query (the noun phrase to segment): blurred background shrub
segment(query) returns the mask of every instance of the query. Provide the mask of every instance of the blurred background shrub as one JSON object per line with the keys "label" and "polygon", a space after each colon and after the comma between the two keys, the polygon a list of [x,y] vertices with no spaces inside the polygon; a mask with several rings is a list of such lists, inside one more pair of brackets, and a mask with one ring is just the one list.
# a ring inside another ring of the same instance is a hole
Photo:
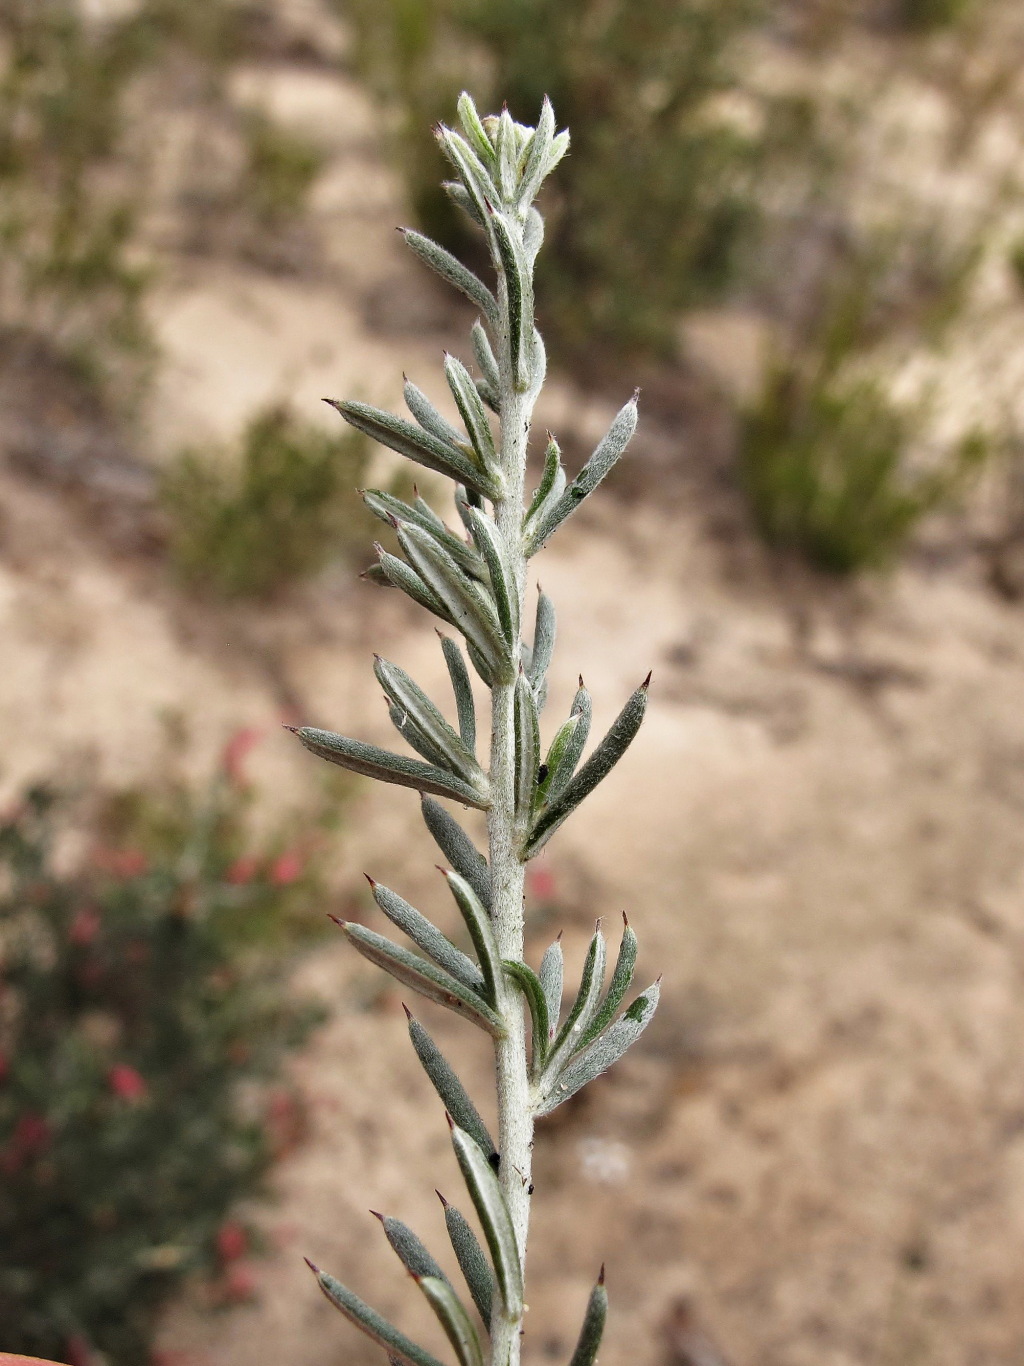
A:
{"label": "blurred background shrub", "polygon": [[270,1165],[301,1133],[301,1101],[280,1078],[283,1061],[322,1016],[322,1008],[286,986],[297,915],[306,921],[318,882],[316,837],[281,827],[256,841],[247,833],[242,765],[254,734],[243,731],[227,746],[222,767],[205,791],[174,781],[150,790],[124,793],[102,804],[89,826],[88,847],[76,855],[68,800],[46,786],[31,788],[0,822],[0,1311],[4,1349],[66,1360],[104,1359],[119,1366],[145,1362],[157,1310],[190,1274],[210,1279],[213,1300],[244,1296],[251,1276],[242,1260],[252,1232],[229,1214],[238,1201],[261,1192]]}
{"label": "blurred background shrub", "polygon": [[194,588],[222,596],[266,598],[284,585],[314,573],[331,560],[359,550],[365,556],[367,523],[355,489],[365,482],[369,452],[368,442],[358,434],[327,435],[322,429],[300,422],[284,408],[275,407],[255,417],[244,432],[238,453],[221,453],[220,458],[196,451],[185,452],[164,471],[163,502],[170,519],[170,547],[173,564],[184,581]]}

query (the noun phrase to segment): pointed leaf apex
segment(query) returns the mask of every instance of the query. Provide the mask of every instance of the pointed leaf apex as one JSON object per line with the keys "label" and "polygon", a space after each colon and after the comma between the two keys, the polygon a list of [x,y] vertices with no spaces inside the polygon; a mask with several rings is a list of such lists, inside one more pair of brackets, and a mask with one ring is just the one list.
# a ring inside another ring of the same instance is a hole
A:
{"label": "pointed leaf apex", "polygon": [[653,670],[649,671],[649,672],[641,686],[644,691],[648,690],[653,674]]}
{"label": "pointed leaf apex", "polygon": [[636,387],[632,396],[632,397],[629,401],[637,405],[639,398],[641,391],[639,387]]}
{"label": "pointed leaf apex", "polygon": [[440,1191],[435,1189],[435,1193],[442,1205],[445,1209],[449,1208],[449,1203]]}
{"label": "pointed leaf apex", "polygon": [[304,1257],[303,1259],[314,1274],[319,1276],[321,1269],[308,1258]]}
{"label": "pointed leaf apex", "polygon": [[602,1263],[597,1283],[600,1287],[605,1284],[605,1274],[606,1270],[604,1262]]}
{"label": "pointed leaf apex", "polygon": [[453,1132],[456,1126],[450,1114],[446,1110],[445,1116],[449,1129]]}
{"label": "pointed leaf apex", "polygon": [[297,734],[300,728],[289,724],[283,724],[283,728],[288,731],[294,734]]}
{"label": "pointed leaf apex", "polygon": [[386,1217],[381,1213],[375,1210],[371,1209],[369,1212],[383,1224]]}
{"label": "pointed leaf apex", "polygon": [[376,880],[369,874],[364,872],[364,877],[367,881],[371,888],[375,888],[378,884]]}
{"label": "pointed leaf apex", "polygon": [[628,914],[623,910],[621,913],[623,922],[625,928],[629,928]]}
{"label": "pointed leaf apex", "polygon": [[578,687],[582,689],[585,687],[584,681],[582,673],[580,673],[578,679]]}
{"label": "pointed leaf apex", "polygon": [[410,1009],[405,1002],[402,1002],[402,1007],[405,1012],[408,1021],[412,1021],[414,1017]]}

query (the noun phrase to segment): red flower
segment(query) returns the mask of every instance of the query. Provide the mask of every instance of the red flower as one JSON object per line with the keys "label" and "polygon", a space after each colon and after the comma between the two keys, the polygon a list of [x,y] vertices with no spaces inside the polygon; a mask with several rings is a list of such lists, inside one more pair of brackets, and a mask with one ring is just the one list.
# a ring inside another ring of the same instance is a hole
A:
{"label": "red flower", "polygon": [[239,787],[245,786],[247,780],[244,770],[244,763],[249,753],[261,738],[261,731],[252,727],[244,727],[235,732],[222,750],[221,767],[230,782]]}
{"label": "red flower", "polygon": [[146,1093],[148,1088],[145,1080],[136,1069],[126,1064],[116,1064],[109,1069],[107,1076],[108,1085],[114,1094],[123,1099],[130,1101],[140,1100]]}
{"label": "red flower", "polygon": [[286,886],[292,884],[302,876],[304,869],[304,860],[298,851],[287,851],[278,857],[271,866],[269,876],[271,883],[277,886]]}
{"label": "red flower", "polygon": [[256,1278],[252,1269],[242,1263],[236,1263],[226,1270],[223,1281],[225,1299],[232,1302],[241,1302],[251,1299],[254,1295],[256,1288]]}
{"label": "red flower", "polygon": [[88,906],[82,908],[77,911],[69,928],[68,937],[71,943],[81,947],[87,946],[95,940],[101,928],[101,919],[96,907]]}
{"label": "red flower", "polygon": [[259,860],[254,855],[248,855],[237,858],[230,866],[225,873],[225,881],[232,885],[246,885],[256,877],[259,871]]}
{"label": "red flower", "polygon": [[542,903],[553,901],[557,895],[557,883],[554,874],[550,868],[544,867],[531,867],[526,874],[528,889],[531,896]]}
{"label": "red flower", "polygon": [[218,1231],[216,1237],[216,1244],[217,1252],[222,1261],[226,1263],[233,1262],[244,1256],[247,1250],[247,1237],[244,1229],[237,1222],[229,1221],[224,1223]]}

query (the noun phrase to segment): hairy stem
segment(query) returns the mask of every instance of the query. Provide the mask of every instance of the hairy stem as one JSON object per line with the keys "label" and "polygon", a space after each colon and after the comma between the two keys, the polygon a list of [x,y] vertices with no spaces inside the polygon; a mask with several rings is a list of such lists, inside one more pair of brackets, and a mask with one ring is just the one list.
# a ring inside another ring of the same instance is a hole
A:
{"label": "hairy stem", "polygon": [[[515,776],[514,685],[497,685],[492,692],[491,786],[492,804],[488,818],[489,849],[492,883],[492,917],[501,958],[521,961],[524,947],[524,866],[519,857],[515,813]],[[508,1035],[495,1044],[499,1127],[500,1178],[518,1242],[524,1273],[530,1205],[533,1132],[532,1095],[527,1068],[526,1029],[521,996],[511,980],[501,981],[496,1007],[507,1023]],[[495,504],[495,519],[515,581],[521,620],[527,566],[522,533],[523,498],[530,405],[514,386],[507,333],[499,339],[501,446],[501,462],[506,481],[506,496]],[[492,1321],[491,1366],[519,1366],[522,1318],[508,1319],[499,1304]],[[504,280],[499,281],[499,304],[503,318],[508,316]],[[519,658],[519,640],[513,657]]]}

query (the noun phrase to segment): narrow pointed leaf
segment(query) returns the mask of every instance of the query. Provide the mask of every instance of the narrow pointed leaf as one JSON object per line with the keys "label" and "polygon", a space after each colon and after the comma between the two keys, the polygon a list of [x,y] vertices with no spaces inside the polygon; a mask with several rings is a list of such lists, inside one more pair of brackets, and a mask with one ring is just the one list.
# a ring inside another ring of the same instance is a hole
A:
{"label": "narrow pointed leaf", "polygon": [[415,571],[401,559],[384,550],[381,545],[375,547],[379,557],[379,570],[389,584],[400,589],[415,602],[448,624],[454,624],[450,615],[444,604]]}
{"label": "narrow pointed leaf", "polygon": [[529,537],[528,553],[532,555],[541,548],[554,531],[601,482],[615,465],[626,449],[637,425],[637,394],[619,411],[605,436],[597,446],[587,463],[554,504],[534,524]]}
{"label": "narrow pointed leaf", "polygon": [[549,98],[545,95],[536,128],[530,142],[519,188],[519,209],[525,209],[533,204],[543,180],[548,172],[548,162],[556,129],[553,109]]}
{"label": "narrow pointed leaf", "polygon": [[508,203],[513,197],[516,187],[516,173],[518,158],[518,145],[513,121],[507,107],[499,117],[495,145],[495,150],[497,157],[497,183],[503,200]]}
{"label": "narrow pointed leaf", "polygon": [[454,871],[442,870],[469,932],[479,961],[485,984],[485,997],[492,1005],[495,1000],[496,985],[501,973],[501,962],[489,913],[473,890],[469,882]]}
{"label": "narrow pointed leaf", "polygon": [[471,1136],[456,1126],[452,1128],[452,1140],[458,1162],[485,1234],[506,1316],[514,1320],[520,1317],[523,1307],[523,1287],[520,1254],[509,1212],[498,1180],[488,1160]]}
{"label": "narrow pointed leaf", "polygon": [[356,949],[366,958],[415,991],[472,1021],[496,1038],[503,1037],[506,1032],[504,1023],[479,995],[433,964],[385,938],[357,924],[339,921],[339,926]]}
{"label": "narrow pointed leaf", "polygon": [[[559,473],[561,470],[564,488],[564,472],[561,465],[560,447],[554,437],[550,433],[545,455],[545,462],[541,480],[534,494],[524,519],[524,528],[528,528],[554,490]],[[560,496],[560,489],[555,497]]]}
{"label": "narrow pointed leaf", "polygon": [[417,491],[414,498],[414,506],[416,510],[425,520],[424,525],[437,531],[448,531],[446,525],[443,520]]}
{"label": "narrow pointed leaf", "polygon": [[528,821],[532,811],[537,781],[539,762],[539,727],[536,703],[533,690],[521,671],[516,683],[514,702],[515,780],[515,804],[517,821],[524,822]]}
{"label": "narrow pointed leaf", "polygon": [[581,978],[581,982],[574,1004],[554,1040],[545,1069],[544,1083],[547,1090],[577,1048],[580,1040],[598,1008],[604,984],[607,951],[605,939],[599,924],[590,943]]}
{"label": "narrow pointed leaf", "polygon": [[484,379],[491,388],[497,392],[500,388],[500,380],[497,362],[489,338],[482,324],[477,320],[473,326],[471,334],[472,343],[475,357]]}
{"label": "narrow pointed leaf", "polygon": [[657,1006],[660,989],[657,982],[632,1003],[622,1018],[609,1027],[604,1033],[570,1061],[550,1084],[536,1113],[538,1117],[548,1114],[619,1060],[641,1035],[652,1017]]}
{"label": "narrow pointed leaf", "polygon": [[543,956],[539,973],[539,979],[545,998],[549,1022],[549,1042],[557,1031],[561,1011],[564,971],[564,957],[560,937],[548,947]]}
{"label": "narrow pointed leaf", "polygon": [[487,229],[484,212],[479,206],[477,201],[465,188],[459,181],[447,181],[442,183],[442,188],[452,201],[482,228]]}
{"label": "narrow pointed leaf", "polygon": [[396,729],[413,749],[431,764],[446,770],[449,768],[445,755],[437,749],[417,726],[408,713],[389,702],[389,716]]}
{"label": "narrow pointed leaf", "polygon": [[544,762],[539,769],[535,803],[538,808],[548,800],[555,783],[561,781],[563,774],[566,782],[571,773],[564,776],[564,768],[570,763],[575,767],[575,758],[571,752],[571,745],[577,730],[582,722],[582,717],[577,714],[570,716],[560,728],[553,739]]}
{"label": "narrow pointed leaf", "polygon": [[580,1335],[569,1366],[595,1366],[603,1334],[608,1308],[608,1298],[603,1282],[603,1268],[602,1275],[590,1295]]}
{"label": "narrow pointed leaf", "polygon": [[475,1305],[485,1325],[489,1326],[492,1318],[495,1283],[494,1273],[473,1230],[459,1210],[440,1197],[443,1205],[446,1228],[459,1265]]}
{"label": "narrow pointed leaf", "polygon": [[452,1287],[446,1280],[431,1276],[416,1277],[417,1283],[441,1324],[456,1354],[460,1366],[483,1366],[483,1357],[480,1342],[475,1328],[467,1312]]}
{"label": "narrow pointed leaf", "polygon": [[546,162],[545,177],[553,171],[570,147],[570,135],[568,130],[565,130],[554,137]]}
{"label": "narrow pointed leaf", "polygon": [[387,1350],[393,1359],[405,1366],[444,1366],[440,1361],[404,1334],[334,1277],[322,1271],[316,1271],[317,1279],[322,1291],[330,1302],[338,1309],[358,1328]]}
{"label": "narrow pointed leaf", "polygon": [[477,276],[448,251],[430,239],[412,229],[402,229],[404,240],[423,263],[462,293],[476,306],[493,325],[497,325],[498,315],[497,303],[491,291]]}
{"label": "narrow pointed leaf", "polygon": [[550,1037],[550,1027],[546,996],[540,978],[523,962],[504,960],[505,973],[514,980],[522,992],[530,1012],[532,1029],[531,1075],[537,1077],[545,1063]]}
{"label": "narrow pointed leaf", "polygon": [[544,241],[544,221],[541,215],[535,208],[531,208],[528,212],[524,226],[524,248],[529,262],[533,265]]}
{"label": "narrow pointed leaf", "polygon": [[399,525],[397,532],[399,541],[413,567],[441,601],[453,621],[487,664],[493,678],[509,677],[511,670],[508,644],[493,606],[481,587],[466,577],[446,551],[427,533],[415,526]]}
{"label": "narrow pointed leaf", "polygon": [[487,777],[474,756],[435,705],[403,669],[379,656],[375,656],[374,671],[379,683],[395,706],[408,713],[418,729],[444,757],[446,767],[484,795],[487,791]]}
{"label": "narrow pointed leaf", "polygon": [[407,1012],[410,1037],[417,1056],[447,1112],[457,1125],[472,1136],[489,1159],[496,1154],[496,1147],[484,1123],[460,1080],[427,1031],[414,1016]]}
{"label": "narrow pointed leaf", "polygon": [[547,370],[546,349],[541,334],[535,326],[532,332],[532,343],[530,367],[530,379],[529,392],[535,399],[543,385]]}
{"label": "narrow pointed leaf", "polygon": [[500,203],[500,197],[489,171],[468,143],[455,132],[442,126],[438,131],[437,138],[443,152],[454,167],[480,221],[486,223],[489,216]]}
{"label": "narrow pointed leaf", "polygon": [[470,838],[454,818],[439,803],[424,795],[421,805],[423,818],[429,831],[450,864],[469,884],[485,907],[491,909],[491,874],[486,858],[478,851]]}
{"label": "narrow pointed leaf", "polygon": [[416,1234],[404,1222],[389,1216],[378,1216],[390,1245],[405,1267],[414,1277],[431,1276],[443,1281],[447,1281],[445,1273]]}
{"label": "narrow pointed leaf", "polygon": [[518,391],[525,392],[531,382],[530,365],[534,324],[534,306],[532,272],[523,247],[519,230],[502,213],[493,213],[490,219],[507,288],[509,339],[514,382]]}
{"label": "narrow pointed leaf", "polygon": [[483,976],[476,964],[450,941],[443,933],[415,908],[392,890],[372,880],[370,884],[375,902],[385,915],[441,968],[470,990],[482,996],[485,988]]}
{"label": "narrow pointed leaf", "polygon": [[327,400],[351,425],[380,443],[424,467],[471,486],[489,498],[500,496],[501,485],[494,475],[483,470],[465,454],[446,442],[439,439],[415,424],[368,404],[354,401]]}
{"label": "narrow pointed leaf", "polygon": [[390,525],[396,520],[416,525],[434,537],[463,569],[478,579],[486,577],[486,567],[480,555],[446,527],[444,523],[428,507],[425,512],[418,506],[414,507],[391,494],[377,490],[363,490],[362,495],[363,501],[369,510],[382,521]]}
{"label": "narrow pointed leaf", "polygon": [[483,378],[477,378],[474,382],[474,386],[482,402],[496,414],[500,416],[500,399],[499,392]]}
{"label": "narrow pointed leaf", "polygon": [[448,797],[479,809],[488,809],[489,797],[438,767],[407,758],[337,733],[303,726],[295,731],[305,748],[316,755],[350,770],[386,782],[412,788],[421,792]]}
{"label": "narrow pointed leaf", "polygon": [[525,855],[528,859],[539,851],[558,827],[567,817],[603,779],[623,755],[639,730],[647,706],[647,687],[645,683],[631,695],[618,717],[593,753],[557,797],[551,798],[536,820],[524,850]]}
{"label": "narrow pointed leaf", "polygon": [[519,636],[519,596],[506,561],[504,549],[495,522],[481,511],[471,507],[468,511],[470,529],[478,552],[486,564],[496,612],[510,650]]}
{"label": "narrow pointed leaf", "polygon": [[577,724],[566,737],[564,749],[557,765],[557,769],[553,766],[547,782],[546,801],[550,805],[573,777],[587,742],[592,720],[592,699],[581,679],[570,713],[569,721],[577,720]]}
{"label": "narrow pointed leaf", "polygon": [[438,633],[441,641],[442,649],[452,685],[456,703],[460,735],[463,743],[470,753],[475,753],[476,737],[476,712],[469,675],[458,644],[450,638]]}
{"label": "narrow pointed leaf", "polygon": [[485,166],[493,167],[495,160],[495,150],[487,134],[471,96],[463,90],[457,103],[457,111],[466,137]]}
{"label": "narrow pointed leaf", "polygon": [[455,357],[446,354],[444,362],[445,375],[466,429],[477,462],[485,470],[495,473],[497,466],[497,455],[491,430],[485,410],[472,378],[464,365]]}
{"label": "narrow pointed leaf", "polygon": [[543,706],[540,698],[546,690],[546,677],[552,656],[556,637],[556,616],[553,601],[541,590],[538,594],[529,678],[535,692],[538,696],[538,710]]}
{"label": "narrow pointed leaf", "polygon": [[638,951],[637,937],[627,921],[624,927],[621,943],[608,991],[598,1010],[588,1026],[583,1032],[578,1049],[583,1047],[599,1036],[612,1022],[621,1003],[632,982]]}
{"label": "narrow pointed leaf", "polygon": [[[406,377],[403,386],[403,396],[407,406],[415,419],[427,432],[457,449],[463,449],[466,445],[464,435],[442,415],[420,388]],[[469,451],[463,450],[468,456]]]}

